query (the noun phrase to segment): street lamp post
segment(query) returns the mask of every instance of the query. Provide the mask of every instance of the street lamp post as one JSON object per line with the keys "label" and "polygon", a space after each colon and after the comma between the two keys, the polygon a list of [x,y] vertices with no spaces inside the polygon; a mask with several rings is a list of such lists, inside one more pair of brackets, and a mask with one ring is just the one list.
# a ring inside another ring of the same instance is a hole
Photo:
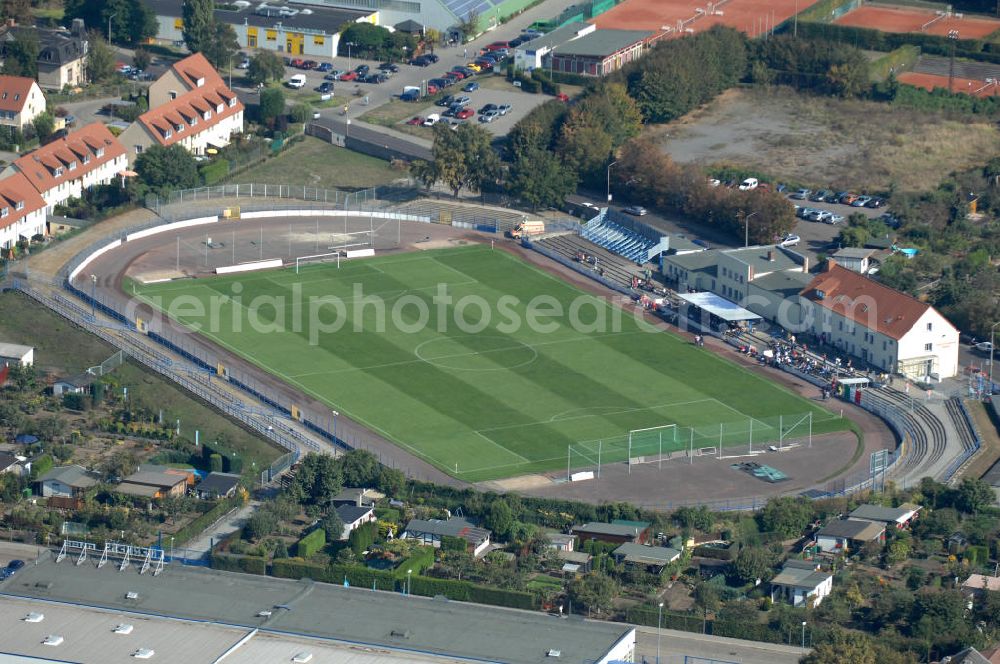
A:
{"label": "street lamp post", "polygon": [[172,536],[170,539],[170,561],[173,562],[174,558],[174,543],[175,537]]}
{"label": "street lamp post", "polygon": [[112,19],[117,15],[117,12],[112,14],[108,18],[108,43],[110,47],[112,43],[112,38],[111,23]]}
{"label": "street lamp post", "polygon": [[995,339],[995,330],[998,325],[1000,325],[1000,321],[999,321],[991,325],[991,333],[990,337],[991,341],[990,353],[989,384],[990,395],[992,396],[993,382],[994,347],[993,346]]}
{"label": "street lamp post", "polygon": [[351,42],[347,42],[346,45],[348,49],[348,61],[349,59],[348,69],[352,71],[352,61],[351,48],[357,44]]}
{"label": "street lamp post", "polygon": [[808,621],[802,621],[801,626],[802,630],[801,631],[801,646],[804,650],[805,646],[805,633],[807,622]]}
{"label": "street lamp post", "polygon": [[660,664],[660,648],[662,625],[662,612],[664,604],[662,601],[658,605],[658,627],[657,636],[656,659],[656,664]]}
{"label": "street lamp post", "polygon": [[745,247],[749,247],[749,220],[760,212],[755,211],[743,217],[745,228]]}
{"label": "street lamp post", "polygon": [[96,317],[96,289],[97,277],[94,273],[90,275],[92,286],[92,298],[91,296],[92,304],[92,317]]}
{"label": "street lamp post", "polygon": [[407,580],[406,595],[410,597],[411,591],[411,579],[412,569],[408,569],[407,572]]}
{"label": "street lamp post", "polygon": [[332,410],[333,430],[332,433],[335,441],[338,440],[337,435],[337,419],[339,415],[339,412],[335,410]]}
{"label": "street lamp post", "polygon": [[610,190],[610,169],[619,162],[617,160],[610,163],[607,168],[607,191],[606,189],[607,202],[611,202],[612,198]]}

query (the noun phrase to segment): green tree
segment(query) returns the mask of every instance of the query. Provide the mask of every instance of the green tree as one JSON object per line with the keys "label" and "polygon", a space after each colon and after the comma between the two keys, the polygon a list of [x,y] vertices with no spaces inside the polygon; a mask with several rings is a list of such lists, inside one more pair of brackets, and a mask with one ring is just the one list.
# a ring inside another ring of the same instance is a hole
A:
{"label": "green tree", "polygon": [[588,118],[590,124],[600,127],[611,139],[612,148],[617,148],[629,140],[639,135],[642,125],[642,114],[636,103],[628,94],[627,88],[623,84],[605,82],[600,84],[583,97],[577,107],[582,115]]}
{"label": "green tree", "polygon": [[339,55],[348,56],[348,43],[352,44],[350,51],[351,57],[367,57],[371,59],[379,59],[385,52],[390,43],[391,34],[386,28],[368,23],[352,23],[341,34],[339,50]]}
{"label": "green tree", "polygon": [[479,34],[479,28],[480,18],[478,12],[474,10],[470,10],[466,15],[464,19],[460,19],[456,26],[457,30],[461,36],[463,44]]}
{"label": "green tree", "polygon": [[43,112],[37,116],[33,121],[33,126],[39,138],[43,142],[51,136],[55,129],[55,119],[51,113]]}
{"label": "green tree", "polygon": [[151,146],[141,153],[135,162],[135,168],[141,182],[147,186],[153,193],[164,194],[172,190],[196,187],[201,182],[194,156],[178,143],[167,147],[157,145]]}
{"label": "green tree", "polygon": [[270,125],[279,116],[285,114],[285,98],[283,93],[280,89],[274,88],[268,88],[262,90],[260,94],[260,110],[261,118],[266,124]]}
{"label": "green tree", "polygon": [[439,181],[440,177],[435,161],[416,160],[411,163],[409,171],[411,176],[428,190]]}
{"label": "green tree", "polygon": [[202,52],[212,65],[217,69],[229,68],[235,55],[241,48],[234,28],[226,22],[213,22],[210,28],[210,39]]}
{"label": "green tree", "polygon": [[348,452],[341,456],[339,460],[345,486],[370,488],[374,487],[378,480],[380,472],[380,466],[376,457],[366,450],[356,449]]}
{"label": "green tree", "polygon": [[151,53],[147,50],[143,48],[138,48],[133,51],[132,66],[138,69],[145,70],[150,66],[152,59]]}
{"label": "green tree", "polygon": [[204,52],[211,46],[211,42],[215,33],[214,4],[213,0],[184,0],[182,7],[183,39],[189,51],[193,53]]}
{"label": "green tree", "polygon": [[594,572],[572,580],[567,588],[567,595],[575,610],[582,609],[598,613],[607,613],[612,609],[614,601],[619,591],[617,583],[610,577],[599,572]]}
{"label": "green tree", "polygon": [[39,43],[37,33],[32,30],[19,30],[13,33],[13,39],[6,43],[5,50],[6,55],[3,65],[2,73],[6,75],[33,78],[37,78],[38,72]]}
{"label": "green tree", "polygon": [[848,662],[852,664],[905,664],[910,661],[906,653],[900,653],[876,641],[866,634],[834,628],[825,641],[815,645],[814,649],[799,661],[803,664],[842,664]]}
{"label": "green tree", "polygon": [[289,116],[292,121],[298,123],[304,123],[309,121],[312,115],[312,108],[309,104],[302,102],[292,105]]}
{"label": "green tree", "polygon": [[730,575],[742,584],[754,583],[758,580],[766,579],[770,572],[773,562],[772,557],[767,550],[760,547],[743,547],[738,553],[736,559],[730,564]]}
{"label": "green tree", "polygon": [[263,50],[257,53],[251,57],[246,76],[254,85],[263,85],[270,81],[280,81],[284,75],[284,66],[282,60],[272,51]]}
{"label": "green tree", "polygon": [[541,129],[535,124],[528,124],[513,141],[511,149],[514,159],[508,170],[507,188],[510,193],[535,209],[542,207],[553,207],[561,205],[567,196],[575,191],[577,184],[577,175],[541,142]]}
{"label": "green tree", "polygon": [[329,504],[333,497],[341,491],[343,485],[340,467],[336,459],[329,455],[309,453],[301,461],[289,491],[293,498],[301,504],[308,504],[324,506]]}
{"label": "green tree", "polygon": [[703,634],[706,630],[707,617],[709,613],[713,613],[718,610],[721,605],[721,600],[718,589],[714,586],[708,583],[702,582],[695,589],[695,604],[702,610],[703,616]]}
{"label": "green tree", "polygon": [[398,497],[402,495],[405,488],[406,482],[405,475],[398,469],[382,466],[380,469],[377,485],[378,490],[390,497]]}
{"label": "green tree", "polygon": [[888,565],[892,566],[907,560],[910,554],[911,547],[910,542],[904,539],[896,539],[889,545],[886,556],[886,561]]}
{"label": "green tree", "polygon": [[107,38],[106,30],[110,19],[113,42],[129,44],[140,44],[155,36],[158,28],[155,12],[141,0],[66,0],[64,4],[64,21],[68,23],[77,18],[83,19],[86,24]]}
{"label": "green tree", "polygon": [[325,530],[327,541],[338,541],[342,539],[344,527],[344,523],[335,509],[330,509],[325,513],[319,526]]}
{"label": "green tree", "polygon": [[95,31],[90,31],[89,36],[89,41],[86,65],[88,79],[92,82],[101,82],[109,79],[115,74],[115,54],[104,39]]}
{"label": "green tree", "polygon": [[964,478],[957,491],[955,506],[964,513],[976,514],[995,502],[996,497],[990,485],[980,479]]}
{"label": "green tree", "polygon": [[439,124],[434,127],[434,143],[432,151],[439,177],[452,191],[456,198],[462,189],[478,191],[484,183],[496,178],[499,170],[499,160],[491,145],[492,135],[482,127],[466,124],[460,125],[456,131],[443,124]]}
{"label": "green tree", "polygon": [[584,179],[590,178],[591,180],[603,178],[612,150],[612,136],[593,118],[579,111],[573,110],[563,124],[557,148],[558,155],[568,168]]}
{"label": "green tree", "polygon": [[805,527],[811,522],[814,517],[813,504],[805,498],[785,496],[771,499],[757,515],[762,531],[777,533],[783,537],[790,538],[799,536]]}
{"label": "green tree", "polygon": [[248,539],[258,541],[273,534],[277,530],[278,524],[277,518],[271,511],[264,509],[259,509],[248,518],[244,531]]}
{"label": "green tree", "polygon": [[501,497],[493,501],[486,516],[485,521],[486,527],[492,531],[498,540],[505,541],[509,539],[514,528],[515,524],[515,519],[512,509],[506,500]]}

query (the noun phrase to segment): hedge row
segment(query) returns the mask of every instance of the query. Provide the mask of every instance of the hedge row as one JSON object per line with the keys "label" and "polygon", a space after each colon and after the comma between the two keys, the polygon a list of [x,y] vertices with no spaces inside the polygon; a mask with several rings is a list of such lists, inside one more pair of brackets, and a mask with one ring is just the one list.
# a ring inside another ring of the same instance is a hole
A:
{"label": "hedge row", "polygon": [[950,56],[953,46],[957,57],[967,58],[995,63],[1000,63],[1000,43],[971,39],[952,40],[945,36],[934,35],[923,33],[890,33],[872,29],[824,23],[805,22],[799,21],[797,32],[800,38],[817,40],[823,39],[847,43],[861,49],[889,52],[908,44],[919,46],[924,54]]}
{"label": "hedge row", "polygon": [[306,559],[314,555],[322,549],[326,543],[326,531],[322,528],[317,528],[300,539],[296,545],[296,556],[300,558]]}
{"label": "hedge row", "polygon": [[210,525],[219,518],[238,505],[241,500],[237,497],[233,497],[219,502],[214,507],[193,520],[187,525],[179,530],[174,536],[175,545],[180,546],[199,535]]}
{"label": "hedge row", "polygon": [[210,558],[211,562],[211,567],[218,570],[244,572],[249,574],[266,575],[266,562],[264,558],[257,556],[241,556],[228,554],[212,553]]}
{"label": "hedge row", "polygon": [[[324,566],[308,562],[298,558],[274,559],[271,568],[274,577],[295,579],[310,578],[316,581],[338,584],[343,584],[345,580],[352,586],[375,589],[402,592],[407,584],[405,570],[401,577],[397,574],[355,565],[336,565]],[[473,602],[513,608],[536,609],[538,605],[537,598],[531,593],[484,587],[463,581],[441,579],[412,575],[410,581],[410,590],[412,594],[432,597],[442,595],[452,600]]]}

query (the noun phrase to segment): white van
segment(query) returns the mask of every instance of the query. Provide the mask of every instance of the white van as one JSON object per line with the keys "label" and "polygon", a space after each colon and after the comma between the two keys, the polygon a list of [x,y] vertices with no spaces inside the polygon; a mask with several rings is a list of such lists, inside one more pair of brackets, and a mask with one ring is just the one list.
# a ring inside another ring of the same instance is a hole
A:
{"label": "white van", "polygon": [[306,83],[306,76],[303,74],[296,74],[291,77],[287,83],[288,87],[295,89],[300,89],[304,87]]}
{"label": "white van", "polygon": [[758,179],[750,177],[745,179],[739,186],[739,190],[743,191],[747,191],[756,189],[759,185]]}
{"label": "white van", "polygon": [[432,127],[440,121],[440,115],[436,113],[431,113],[423,122],[423,126],[428,127]]}

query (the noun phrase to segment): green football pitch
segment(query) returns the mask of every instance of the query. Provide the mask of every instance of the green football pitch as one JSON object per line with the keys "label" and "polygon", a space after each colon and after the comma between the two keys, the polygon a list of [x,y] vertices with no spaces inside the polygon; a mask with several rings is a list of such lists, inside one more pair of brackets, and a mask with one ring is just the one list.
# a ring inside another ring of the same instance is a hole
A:
{"label": "green football pitch", "polygon": [[585,451],[568,459],[583,468],[600,445],[607,461],[625,461],[627,432],[673,424],[678,426],[633,436],[646,445],[642,453],[687,449],[698,431],[697,447],[712,445],[762,444],[791,436],[789,423],[799,423],[794,435],[803,438],[805,417],[813,434],[848,429],[847,421],[741,367],[668,332],[655,331],[633,317],[631,304],[623,307],[588,294],[501,251],[478,245],[362,259],[290,269],[136,286],[139,296],[202,334],[456,477],[476,481],[567,468],[568,446]]}

